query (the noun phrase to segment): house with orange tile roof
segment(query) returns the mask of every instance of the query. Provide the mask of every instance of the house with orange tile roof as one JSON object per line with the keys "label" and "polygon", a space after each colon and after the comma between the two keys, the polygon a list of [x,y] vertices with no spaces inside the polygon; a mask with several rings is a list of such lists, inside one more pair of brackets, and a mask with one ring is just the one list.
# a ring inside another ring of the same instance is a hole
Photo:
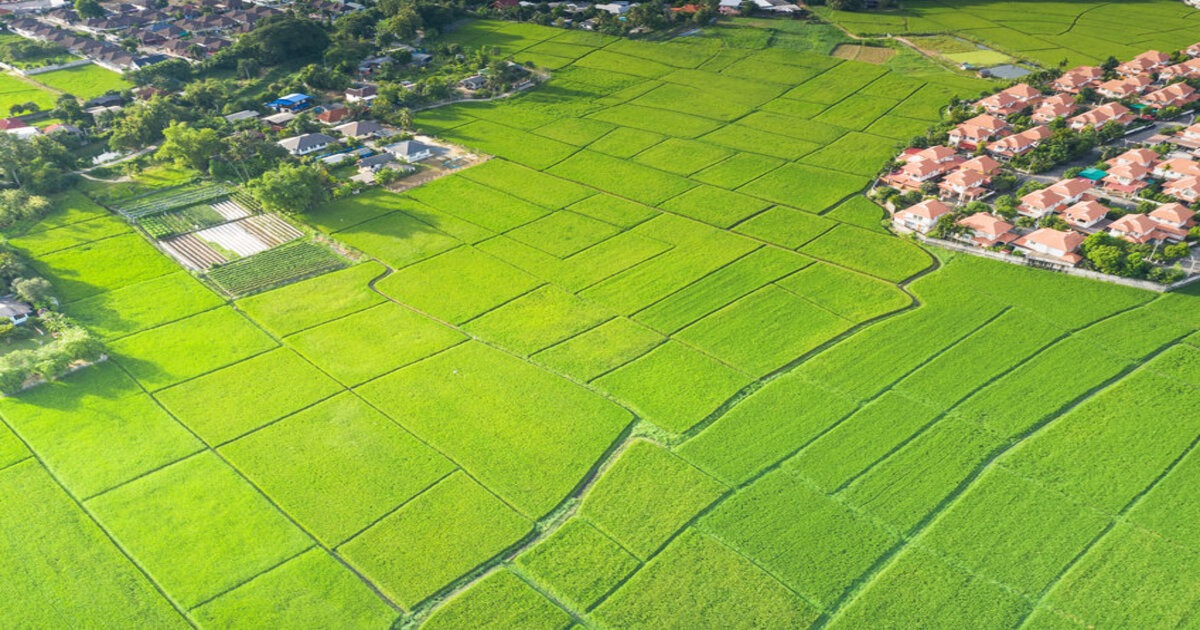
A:
{"label": "house with orange tile roof", "polygon": [[1189,126],[1167,140],[1171,143],[1185,148],[1194,149],[1200,149],[1200,123]]}
{"label": "house with orange tile roof", "polygon": [[1179,79],[1200,78],[1200,59],[1193,58],[1183,62],[1169,66],[1161,71],[1159,75],[1161,81],[1167,82]]}
{"label": "house with orange tile roof", "polygon": [[1184,50],[1184,53],[1193,58],[1200,57],[1200,43],[1197,43],[1190,46]]}
{"label": "house with orange tile roof", "polygon": [[1079,131],[1091,126],[1098,129],[1111,122],[1124,126],[1133,122],[1136,118],[1129,108],[1119,103],[1109,103],[1095,108],[1087,112],[1073,117],[1068,120],[1069,127],[1073,130]]}
{"label": "house with orange tile roof", "polygon": [[1112,166],[1136,164],[1148,168],[1152,168],[1157,164],[1159,156],[1154,150],[1147,148],[1139,148],[1127,151],[1107,161],[1108,165]]}
{"label": "house with orange tile roof", "polygon": [[1096,92],[1102,96],[1109,99],[1118,100],[1133,97],[1139,95],[1148,89],[1154,81],[1149,75],[1140,75],[1115,79],[1101,83],[1096,88]]}
{"label": "house with orange tile roof", "polygon": [[1060,92],[1077,93],[1085,88],[1094,86],[1100,82],[1104,74],[1101,68],[1094,66],[1080,66],[1066,72],[1052,83],[1052,88]]}
{"label": "house with orange tile roof", "polygon": [[1168,235],[1160,229],[1157,223],[1144,214],[1137,213],[1124,215],[1108,226],[1108,233],[1113,236],[1134,243],[1140,244],[1166,240]]}
{"label": "house with orange tile roof", "polygon": [[1016,239],[1017,235],[1012,232],[1014,226],[986,212],[980,212],[958,220],[957,224],[969,230],[969,237],[972,242],[983,247],[990,247],[1002,243],[1007,243]]}
{"label": "house with orange tile roof", "polygon": [[1110,167],[1102,181],[1105,189],[1111,192],[1128,195],[1132,195],[1150,185],[1147,179],[1151,173],[1150,169],[1140,164],[1132,163],[1126,163]]}
{"label": "house with orange tile roof", "polygon": [[900,159],[905,162],[901,169],[881,178],[883,182],[898,188],[910,190],[917,190],[925,183],[933,180],[955,169],[964,160],[952,149],[945,146],[935,146],[921,150]]}
{"label": "house with orange tile roof", "polygon": [[1042,98],[1041,92],[1027,84],[1021,83],[1008,88],[978,101],[976,105],[983,108],[987,113],[997,116],[1007,116],[1021,111],[1028,107],[1035,106]]}
{"label": "house with orange tile roof", "polygon": [[901,231],[916,232],[923,234],[927,234],[936,227],[939,217],[953,214],[952,208],[941,201],[930,199],[893,213],[893,225]]}
{"label": "house with orange tile roof", "polygon": [[995,156],[1003,158],[1010,158],[1023,155],[1036,148],[1039,144],[1053,135],[1053,131],[1045,125],[1039,125],[1023,132],[992,142],[987,147],[987,151]]}
{"label": "house with orange tile roof", "polygon": [[1168,203],[1160,206],[1147,215],[1151,220],[1158,224],[1159,228],[1175,236],[1177,240],[1182,240],[1187,237],[1188,232],[1195,224],[1195,212],[1180,203]]}
{"label": "house with orange tile roof", "polygon": [[1183,107],[1200,99],[1200,95],[1197,90],[1186,83],[1176,83],[1144,95],[1140,100],[1141,103],[1150,107],[1160,108],[1173,107]]}
{"label": "house with orange tile roof", "polygon": [[990,178],[999,173],[1002,169],[1002,165],[992,157],[986,155],[982,155],[968,160],[960,165],[960,169],[976,171],[983,175],[990,182]]}
{"label": "house with orange tile roof", "polygon": [[1049,228],[1041,228],[1014,241],[1014,245],[1022,249],[1035,258],[1048,258],[1074,265],[1082,261],[1082,256],[1076,253],[1079,247],[1084,242],[1085,238],[1082,234],[1072,231],[1060,231]]}
{"label": "house with orange tile roof", "polygon": [[1150,50],[1139,55],[1128,61],[1117,66],[1116,70],[1119,75],[1126,76],[1137,76],[1153,73],[1169,65],[1171,61],[1170,55],[1156,50]]}
{"label": "house with orange tile roof", "polygon": [[1069,205],[1065,197],[1056,191],[1047,188],[1032,192],[1021,197],[1017,210],[1018,214],[1037,219],[1050,215],[1056,211]]}
{"label": "house with orange tile roof", "polygon": [[987,178],[979,172],[960,168],[946,176],[939,184],[939,188],[943,197],[956,199],[965,202],[973,201],[986,193]]}
{"label": "house with orange tile roof", "polygon": [[971,151],[980,145],[996,138],[1002,137],[1011,133],[1011,126],[1001,118],[987,114],[982,114],[963,122],[948,133],[948,140],[950,145]]}
{"label": "house with orange tile roof", "polygon": [[1094,187],[1094,183],[1090,180],[1080,177],[1061,180],[1047,188],[1062,196],[1067,204],[1072,204],[1081,200],[1086,192],[1090,190]]}
{"label": "house with orange tile roof", "polygon": [[1066,118],[1074,114],[1079,107],[1074,98],[1067,94],[1060,94],[1043,100],[1031,115],[1031,119],[1035,122],[1042,123],[1049,123],[1059,118]]}
{"label": "house with orange tile roof", "polygon": [[1200,177],[1194,176],[1188,176],[1175,180],[1169,181],[1163,185],[1162,192],[1167,195],[1187,204],[1193,204],[1200,200]]}
{"label": "house with orange tile roof", "polygon": [[1170,180],[1176,180],[1191,176],[1200,176],[1200,163],[1188,158],[1172,158],[1156,165],[1153,170],[1153,175],[1159,179]]}
{"label": "house with orange tile roof", "polygon": [[1062,213],[1063,219],[1072,226],[1085,229],[1094,227],[1106,218],[1108,211],[1107,207],[1094,200],[1089,200],[1077,203],[1065,209]]}

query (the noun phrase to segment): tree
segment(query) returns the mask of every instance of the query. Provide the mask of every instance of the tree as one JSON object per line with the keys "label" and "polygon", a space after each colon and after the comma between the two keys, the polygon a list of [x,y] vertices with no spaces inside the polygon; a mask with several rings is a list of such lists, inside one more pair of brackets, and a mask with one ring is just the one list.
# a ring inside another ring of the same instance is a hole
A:
{"label": "tree", "polygon": [[83,127],[93,124],[92,117],[84,111],[78,100],[75,96],[68,94],[62,94],[56,100],[55,106],[52,111],[52,115],[68,123]]}
{"label": "tree", "polygon": [[832,9],[842,11],[860,11],[863,7],[863,0],[827,0],[826,4]]}
{"label": "tree", "polygon": [[208,172],[211,159],[217,156],[224,147],[221,139],[216,130],[208,128],[200,129],[192,128],[185,122],[172,124],[163,131],[164,140],[155,155],[161,159],[173,160],[176,164],[203,172]]}
{"label": "tree", "polygon": [[252,57],[267,65],[273,65],[286,61],[294,61],[314,58],[324,53],[330,42],[330,37],[321,24],[309,19],[284,15],[265,18],[254,30],[241,37],[233,48],[232,57],[236,59]]}
{"label": "tree", "polygon": [[53,305],[56,301],[53,294],[53,287],[49,281],[41,277],[19,278],[13,281],[11,287],[19,299],[40,308],[45,308]]}
{"label": "tree", "polygon": [[100,18],[105,16],[106,12],[97,0],[75,0],[74,5],[75,10],[78,15],[83,18]]}
{"label": "tree", "polygon": [[108,143],[114,150],[127,149],[137,149],[151,144],[160,138],[163,130],[172,122],[190,119],[185,110],[160,97],[155,97],[151,100],[140,102],[123,110],[120,117],[114,121]]}
{"label": "tree", "polygon": [[1164,246],[1161,253],[1161,257],[1166,261],[1172,261],[1187,257],[1190,253],[1190,246],[1186,243],[1180,243]]}
{"label": "tree", "polygon": [[269,211],[288,213],[306,213],[330,197],[326,185],[327,176],[318,166],[283,164],[275,169],[248,183],[247,187],[255,198]]}

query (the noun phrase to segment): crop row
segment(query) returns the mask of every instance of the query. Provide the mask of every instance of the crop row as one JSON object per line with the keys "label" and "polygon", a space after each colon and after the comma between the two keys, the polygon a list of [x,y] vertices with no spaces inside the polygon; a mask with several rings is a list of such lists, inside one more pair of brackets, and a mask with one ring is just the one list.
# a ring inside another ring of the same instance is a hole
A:
{"label": "crop row", "polygon": [[345,265],[345,260],[326,248],[307,241],[299,241],[212,269],[207,276],[228,294],[240,296],[262,290],[298,278],[336,269]]}
{"label": "crop row", "polygon": [[194,205],[229,195],[231,191],[223,185],[218,183],[206,183],[155,194],[139,198],[115,207],[116,211],[128,218],[137,219],[154,214]]}

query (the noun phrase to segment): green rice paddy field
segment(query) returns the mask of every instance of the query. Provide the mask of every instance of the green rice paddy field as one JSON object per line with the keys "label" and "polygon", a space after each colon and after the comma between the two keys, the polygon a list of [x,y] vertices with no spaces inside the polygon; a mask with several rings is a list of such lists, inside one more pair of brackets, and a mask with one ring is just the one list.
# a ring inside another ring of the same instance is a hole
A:
{"label": "green rice paddy field", "polygon": [[0,403],[0,617],[6,626],[214,627],[649,628],[870,627],[1002,628],[1170,627],[1193,624],[1200,585],[1200,538],[1195,527],[1200,417],[1190,411],[1200,388],[1200,301],[1192,294],[1161,295],[967,257],[936,257],[880,229],[881,212],[858,194],[898,145],[933,122],[949,96],[973,96],[989,86],[923,65],[904,53],[882,67],[826,57],[837,37],[790,21],[774,32],[742,23],[672,43],[646,43],[518,24],[475,21],[449,36],[559,69],[549,84],[511,101],[440,108],[418,116],[422,129],[497,157],[402,195],[379,190],[331,203],[303,218],[366,256],[358,265],[228,303],[78,193],[59,198],[60,211],[14,244],[36,254],[38,270],[57,280],[67,311],[107,338],[111,360]]}

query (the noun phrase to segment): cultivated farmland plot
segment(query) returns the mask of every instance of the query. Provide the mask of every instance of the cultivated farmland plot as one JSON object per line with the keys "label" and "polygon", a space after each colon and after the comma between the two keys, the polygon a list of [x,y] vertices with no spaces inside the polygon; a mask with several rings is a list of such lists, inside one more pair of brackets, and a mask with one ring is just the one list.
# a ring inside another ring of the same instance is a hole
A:
{"label": "cultivated farmland plot", "polygon": [[[556,65],[552,82],[505,102],[463,104],[418,113],[416,125],[497,158],[400,195],[382,189],[332,202],[299,219],[363,254],[357,265],[219,186],[191,186],[134,199],[115,208],[133,219],[175,216],[196,226],[160,243],[210,282],[200,283],[138,234],[114,229],[70,194],[38,230],[13,240],[55,284],[68,312],[108,338],[111,361],[0,402],[0,495],[32,498],[0,503],[0,561],[0,618],[17,627],[110,625],[223,627],[850,628],[1176,627],[1194,623],[1200,548],[1195,532],[1200,426],[1191,410],[1200,385],[1200,297],[1194,292],[1162,296],[972,257],[930,253],[879,229],[882,212],[858,194],[896,146],[937,119],[948,98],[992,87],[948,72],[904,48],[882,64],[830,57],[841,31],[801,21],[747,19],[667,42],[621,40],[590,32],[484,20],[464,23],[448,39]],[[863,33],[954,30],[994,36],[1047,57],[1107,55],[1074,29],[1170,50],[1200,39],[1180,2],[1149,0],[1136,9],[1181,26],[1157,30],[1132,23],[1129,4],[989,3],[961,7],[916,0],[897,12],[835,15]]]}

